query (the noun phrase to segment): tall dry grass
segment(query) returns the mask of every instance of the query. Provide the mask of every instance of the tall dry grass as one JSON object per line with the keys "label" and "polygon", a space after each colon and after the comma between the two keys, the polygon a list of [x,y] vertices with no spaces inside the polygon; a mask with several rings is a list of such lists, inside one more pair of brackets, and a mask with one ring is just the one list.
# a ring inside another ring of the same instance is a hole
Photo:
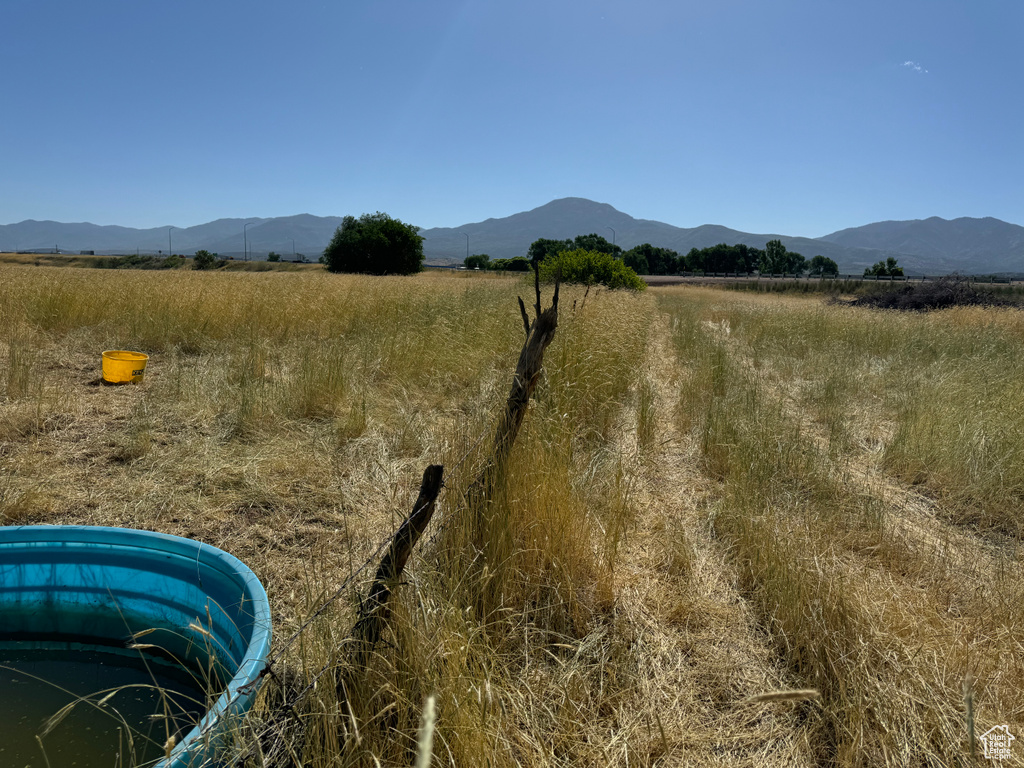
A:
{"label": "tall dry grass", "polygon": [[[827,305],[813,299],[682,288],[644,294],[564,292],[558,332],[510,464],[489,504],[494,527],[482,550],[469,535],[468,489],[481,471],[523,336],[515,295],[533,290],[514,278],[427,274],[412,278],[343,277],[324,273],[131,272],[3,267],[0,288],[0,457],[1,522],[95,523],[149,528],[201,539],[229,550],[253,567],[269,590],[279,645],[350,577],[407,514],[425,463],[444,463],[448,472],[436,519],[396,591],[392,628],[361,675],[347,667],[345,645],[367,576],[364,571],[286,652],[250,720],[236,735],[244,764],[339,766],[414,763],[429,734],[436,764],[502,766],[746,764],[927,765],[968,764],[964,687],[968,683],[977,728],[1024,722],[1018,693],[1024,686],[1020,647],[1024,585],[1020,573],[1014,397],[1022,329],[1015,313],[978,310],[909,317]],[[152,355],[143,386],[100,387],[99,352],[108,348],[140,349]],[[822,698],[756,696],[786,686],[816,688]],[[681,524],[679,500],[692,491],[702,496]]]}
{"label": "tall dry grass", "polygon": [[[821,702],[807,708],[819,761],[841,765],[971,765],[963,687],[973,680],[985,703],[975,708],[979,733],[998,723],[1020,722],[1024,671],[1018,638],[1024,623],[1017,543],[983,539],[985,531],[948,525],[982,523],[977,515],[964,515],[964,500],[991,504],[989,518],[1004,521],[1000,528],[1018,531],[1019,503],[1012,494],[991,494],[992,475],[949,472],[964,456],[1015,455],[1015,438],[987,415],[999,407],[1005,386],[981,387],[981,378],[1008,383],[1020,363],[1019,316],[985,310],[910,317],[830,306],[800,299],[730,298],[717,290],[677,290],[662,293],[660,306],[671,315],[683,372],[678,419],[697,441],[706,471],[722,483],[714,530],[734,550],[749,595],[757,601],[779,653],[806,684],[822,692]],[[931,468],[931,475],[912,479],[934,493],[934,508],[905,485],[908,465]],[[1021,474],[1006,462],[998,487],[1012,488]]]}
{"label": "tall dry grass", "polygon": [[[432,731],[436,759],[455,764],[596,764],[637,742],[634,732],[614,736],[618,702],[631,686],[637,652],[613,615],[615,550],[630,525],[631,494],[615,437],[626,429],[653,307],[650,300],[618,293],[563,291],[563,314],[539,393],[493,503],[500,519],[483,562],[464,537],[465,492],[486,459],[493,422],[507,391],[523,334],[515,296],[531,289],[517,280],[426,274],[410,279],[335,276],[322,273],[141,273],[6,267],[0,299],[7,396],[0,410],[8,484],[0,494],[3,522],[76,522],[150,528],[198,538],[229,550],[251,565],[269,589],[278,639],[286,637],[356,569],[405,516],[424,463],[441,462],[450,468],[436,530],[422,546],[395,601],[393,629],[354,688],[340,695],[335,681],[346,680],[344,642],[358,611],[359,581],[291,647],[264,699],[237,739],[249,765],[369,765],[411,762],[418,746],[423,703],[433,696],[437,715]],[[99,386],[99,352],[109,348],[136,349],[150,354],[145,383],[137,388]],[[295,705],[296,718],[279,719],[281,702]]]}

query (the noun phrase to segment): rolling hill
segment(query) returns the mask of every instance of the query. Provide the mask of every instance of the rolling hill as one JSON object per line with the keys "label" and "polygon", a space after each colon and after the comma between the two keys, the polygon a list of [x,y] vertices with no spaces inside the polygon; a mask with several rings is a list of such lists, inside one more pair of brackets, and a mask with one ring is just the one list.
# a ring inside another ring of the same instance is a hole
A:
{"label": "rolling hill", "polygon": [[967,273],[992,272],[1019,272],[1024,270],[1024,228],[993,218],[959,218],[948,221],[937,216],[922,220],[886,221],[843,230],[824,236],[821,240],[853,248],[883,248],[902,254],[909,254],[931,263],[950,265],[950,269]]}

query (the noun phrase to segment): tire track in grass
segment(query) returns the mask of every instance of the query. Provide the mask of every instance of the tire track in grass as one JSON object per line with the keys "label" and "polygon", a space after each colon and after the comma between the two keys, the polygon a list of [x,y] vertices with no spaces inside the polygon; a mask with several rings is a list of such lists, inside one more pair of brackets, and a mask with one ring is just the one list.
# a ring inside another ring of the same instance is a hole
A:
{"label": "tire track in grass", "polygon": [[[945,652],[934,652],[927,662],[947,684],[945,690],[936,689],[934,696],[954,699],[971,687],[973,693],[979,734],[996,724],[1013,723],[1024,729],[1024,705],[1018,696],[1024,682],[1024,578],[1021,542],[992,531],[981,533],[971,526],[957,523],[942,507],[942,500],[933,498],[885,472],[881,459],[885,446],[862,440],[853,443],[852,450],[843,457],[842,481],[850,490],[876,505],[881,530],[877,543],[858,553],[865,569],[885,569],[903,586],[920,594],[934,614],[931,632],[945,638]],[[799,422],[801,431],[823,454],[828,452],[829,440],[826,427],[799,406],[800,396],[779,376],[774,381],[789,417]],[[958,667],[956,657],[960,652],[967,655]],[[890,625],[898,625],[900,621],[888,618]],[[1015,764],[1024,764],[1018,753]]]}
{"label": "tire track in grass", "polygon": [[[773,360],[723,333],[723,321],[716,317],[711,326],[701,327],[725,357],[729,380],[710,396],[738,406],[706,445],[722,452],[717,465],[723,473],[725,513],[717,517],[716,532],[735,547],[735,556],[745,576],[745,591],[758,602],[784,659],[810,683],[823,689],[823,719],[813,737],[820,761],[827,764],[954,765],[967,759],[962,687],[973,675],[978,733],[997,722],[1019,722],[1023,713],[1018,697],[1024,675],[1019,637],[1021,626],[1019,578],[977,537],[942,522],[919,495],[882,475],[876,466],[855,455],[831,455],[821,425],[808,420],[786,378],[773,369]],[[987,604],[979,599],[988,585]]]}
{"label": "tire track in grass", "polygon": [[618,547],[615,578],[618,602],[636,636],[640,700],[629,703],[634,718],[643,721],[637,733],[651,732],[651,756],[670,764],[750,766],[810,766],[813,762],[799,708],[791,703],[747,703],[750,698],[769,691],[793,687],[794,679],[783,667],[756,616],[756,610],[738,590],[739,574],[710,528],[710,512],[717,489],[697,468],[697,452],[691,437],[679,433],[671,415],[675,408],[678,365],[669,337],[667,316],[659,313],[653,325],[645,368],[641,373],[631,427],[619,431],[617,448],[634,480],[632,527]]}
{"label": "tire track in grass", "polygon": [[[850,450],[844,453],[839,468],[842,482],[851,492],[875,503],[887,538],[884,546],[892,550],[904,566],[916,565],[918,575],[933,586],[940,580],[950,597],[950,615],[964,611],[963,605],[972,604],[974,613],[991,613],[987,596],[996,591],[1005,592],[1009,603],[1024,604],[1024,581],[1017,566],[1022,560],[1021,542],[992,532],[982,536],[972,527],[951,522],[951,517],[943,512],[941,502],[885,472],[881,460],[885,442],[862,439],[849,441]],[[779,398],[787,417],[799,425],[800,433],[811,442],[823,457],[831,453],[829,429],[812,410],[801,406],[800,382],[789,381],[762,363],[761,373],[774,395]],[[883,425],[876,433],[891,437],[895,430],[894,425]],[[874,414],[871,421],[882,425],[884,415]],[[913,569],[904,567],[903,572],[908,578]],[[955,596],[962,605],[952,602]]]}

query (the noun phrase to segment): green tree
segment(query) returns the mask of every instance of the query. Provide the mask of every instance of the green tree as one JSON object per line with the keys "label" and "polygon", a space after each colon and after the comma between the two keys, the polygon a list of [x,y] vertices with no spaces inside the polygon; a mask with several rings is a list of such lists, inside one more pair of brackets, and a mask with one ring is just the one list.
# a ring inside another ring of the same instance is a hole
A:
{"label": "green tree", "polygon": [[423,238],[419,236],[417,228],[381,212],[373,214],[364,214],[360,217],[346,216],[322,255],[328,271],[371,274],[412,274],[422,270],[424,257],[422,245]]}
{"label": "green tree", "polygon": [[267,261],[270,262],[280,262],[281,258],[281,255],[273,251],[268,254]]}
{"label": "green tree", "polygon": [[864,276],[873,276],[880,277],[893,276],[904,276],[903,268],[898,265],[898,260],[893,257],[888,257],[884,262],[880,261],[875,263],[872,267],[865,269]]}
{"label": "green tree", "polygon": [[764,252],[757,248],[743,244],[738,244],[733,247],[736,254],[736,259],[734,262],[734,267],[731,271],[742,273],[750,273],[755,270],[758,262]]}
{"label": "green tree", "polygon": [[490,268],[490,257],[486,254],[474,254],[464,259],[464,265],[466,269],[478,269],[485,270]]}
{"label": "green tree", "polygon": [[631,249],[624,254],[623,259],[623,263],[639,275],[642,274],[654,274],[649,266],[649,262],[644,253],[636,249]]}
{"label": "green tree", "polygon": [[765,250],[761,254],[758,264],[758,270],[764,274],[802,274],[807,268],[807,261],[801,254],[787,250],[781,240],[776,239],[767,242]]}
{"label": "green tree", "polygon": [[586,235],[577,235],[572,244],[576,250],[586,250],[607,253],[616,257],[621,257],[624,249],[608,241],[602,236],[595,233],[591,233]]}
{"label": "green tree", "polygon": [[770,274],[784,273],[786,265],[786,249],[780,240],[776,239],[767,242],[764,252],[758,264],[758,268],[761,273]]}
{"label": "green tree", "polygon": [[601,284],[613,289],[622,288],[639,291],[646,290],[646,284],[621,260],[615,259],[613,254],[577,249],[570,251],[563,251],[556,256],[545,259],[540,266],[540,275],[544,280],[553,281],[560,272],[562,282],[584,284],[588,285]]}
{"label": "green tree", "polygon": [[693,246],[688,253],[682,258],[682,271],[700,271],[704,270],[702,259],[702,251]]}
{"label": "green tree", "polygon": [[573,246],[573,240],[556,240],[544,238],[539,238],[530,245],[527,256],[531,262],[541,262],[550,256],[554,256],[563,251],[572,250]]}
{"label": "green tree", "polygon": [[702,249],[693,248],[681,261],[681,267],[689,271],[749,273],[757,267],[765,252],[748,246],[744,244],[730,245],[721,243]]}
{"label": "green tree", "polygon": [[216,266],[217,256],[204,249],[196,251],[193,261],[193,269],[198,270],[205,270],[214,268]]}
{"label": "green tree", "polygon": [[814,276],[835,276],[839,274],[839,269],[837,263],[832,259],[819,255],[815,255],[811,260],[809,266],[809,275]]}
{"label": "green tree", "polygon": [[[670,249],[653,246],[649,243],[643,243],[625,252],[622,259],[639,274],[663,275],[674,274],[679,270],[680,259],[679,254]],[[638,268],[633,264],[642,265],[642,268]]]}

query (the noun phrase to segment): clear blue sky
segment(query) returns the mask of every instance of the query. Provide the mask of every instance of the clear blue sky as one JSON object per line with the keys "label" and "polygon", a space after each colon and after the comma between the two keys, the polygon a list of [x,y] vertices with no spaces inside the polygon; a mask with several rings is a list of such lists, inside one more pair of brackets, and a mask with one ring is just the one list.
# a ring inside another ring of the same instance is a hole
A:
{"label": "clear blue sky", "polygon": [[636,216],[688,227],[713,222],[746,231],[814,236],[883,219],[992,216],[1024,225],[1024,3],[1019,0],[703,0],[561,1],[409,0],[253,1],[3,0],[0,15],[0,223],[45,219],[143,227],[192,225],[223,217],[358,214],[380,210],[421,227],[452,226],[527,210],[561,196],[588,197]]}

